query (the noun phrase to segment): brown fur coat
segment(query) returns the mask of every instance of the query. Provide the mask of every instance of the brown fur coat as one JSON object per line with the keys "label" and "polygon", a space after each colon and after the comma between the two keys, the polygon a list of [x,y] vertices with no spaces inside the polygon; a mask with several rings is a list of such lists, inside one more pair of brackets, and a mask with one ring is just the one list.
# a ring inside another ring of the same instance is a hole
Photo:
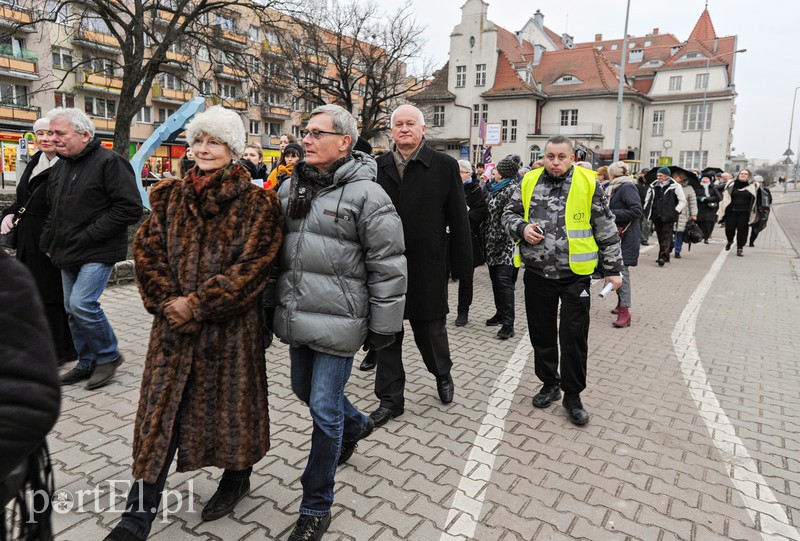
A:
{"label": "brown fur coat", "polygon": [[[133,477],[154,483],[163,465],[176,422],[178,426],[178,471],[188,471],[207,466],[242,470],[259,461],[269,449],[269,429],[266,368],[262,338],[261,294],[269,275],[270,264],[278,252],[282,238],[282,211],[275,191],[258,189],[241,166],[236,166],[220,180],[210,183],[198,196],[190,180],[167,179],[154,186],[150,193],[152,213],[139,229],[134,240],[136,280],[147,311],[155,315],[141,385],[141,394],[134,428]],[[185,335],[170,329],[163,312],[166,303],[177,296],[188,296],[199,331]]]}

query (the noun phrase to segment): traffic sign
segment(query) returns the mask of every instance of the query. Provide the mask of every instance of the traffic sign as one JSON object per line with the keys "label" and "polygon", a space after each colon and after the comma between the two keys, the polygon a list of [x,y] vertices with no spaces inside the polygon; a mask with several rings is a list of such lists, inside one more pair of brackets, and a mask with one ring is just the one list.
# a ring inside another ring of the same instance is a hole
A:
{"label": "traffic sign", "polygon": [[22,154],[26,154],[28,149],[28,143],[27,139],[23,138],[20,138],[18,142],[19,148],[19,153]]}

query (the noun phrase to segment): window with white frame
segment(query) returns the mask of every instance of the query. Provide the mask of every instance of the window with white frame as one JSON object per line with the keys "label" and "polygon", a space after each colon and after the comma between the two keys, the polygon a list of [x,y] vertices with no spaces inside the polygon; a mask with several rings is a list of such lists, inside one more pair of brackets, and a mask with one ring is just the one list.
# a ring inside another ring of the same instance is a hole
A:
{"label": "window with white frame", "polygon": [[62,107],[75,108],[75,99],[74,95],[62,92],[56,92],[54,96],[55,102],[56,107]]}
{"label": "window with white frame", "polygon": [[272,105],[281,105],[283,102],[283,94],[279,92],[268,92],[267,97],[268,103]]}
{"label": "window with white frame", "polygon": [[480,121],[480,105],[478,104],[474,104],[473,107],[473,120],[472,125],[474,126],[478,126]]}
{"label": "window with white frame", "polygon": [[578,122],[578,109],[570,109],[568,110],[560,110],[560,126],[577,126]]}
{"label": "window with white frame", "polygon": [[278,137],[281,133],[281,124],[279,123],[270,122],[265,125],[268,129],[270,137]]}
{"label": "window with white frame", "polygon": [[199,91],[201,95],[206,96],[210,96],[213,92],[213,86],[211,81],[207,79],[201,79],[199,82]]}
{"label": "window with white frame", "polygon": [[260,128],[261,130],[261,124],[259,120],[250,119],[249,122],[249,133],[252,135],[260,135],[261,133]]}
{"label": "window with white frame", "polygon": [[159,75],[159,82],[164,89],[176,90],[180,91],[183,90],[183,83],[181,79],[177,76],[171,73],[163,72]]}
{"label": "window with white frame", "polygon": [[708,73],[703,73],[701,74],[696,74],[695,90],[703,90],[707,89],[708,85]]}
{"label": "window with white frame", "polygon": [[261,99],[260,92],[258,88],[251,88],[249,92],[249,100],[251,105],[259,105],[261,101]]}
{"label": "window with white frame", "polygon": [[707,161],[708,151],[702,151],[702,156],[700,151],[680,151],[679,158],[680,166],[685,169],[696,170],[702,169]]}
{"label": "window with white frame", "polygon": [[671,76],[669,80],[669,91],[680,91],[682,84],[682,76]]}
{"label": "window with white frame", "polygon": [[658,160],[661,156],[662,155],[662,151],[651,151],[650,153],[649,168],[653,168],[657,166],[658,164]]}
{"label": "window with white frame", "polygon": [[46,13],[49,20],[61,25],[65,25],[69,24],[69,8],[70,4],[66,4],[58,0],[47,0],[46,7]]}
{"label": "window with white frame", "polygon": [[85,113],[91,116],[100,118],[113,119],[116,115],[116,102],[113,100],[104,98],[85,96]]}
{"label": "window with white frame", "polygon": [[72,68],[73,60],[72,51],[68,49],[60,47],[54,47],[52,50],[52,55],[53,67],[58,68],[64,69],[68,69]]}
{"label": "window with white frame", "polygon": [[664,132],[664,124],[665,110],[653,110],[653,115],[652,136],[663,136]]}
{"label": "window with white frame", "polygon": [[0,103],[21,106],[28,106],[28,97],[27,99],[28,90],[26,86],[2,82],[0,85]]}
{"label": "window with white frame", "polygon": [[101,58],[97,57],[93,58],[88,58],[84,57],[84,62],[85,70],[94,73],[107,75],[113,77],[115,72],[115,63],[110,59]]}
{"label": "window with white frame", "polygon": [[141,108],[137,114],[136,120],[140,123],[152,123],[152,107],[146,106]]}
{"label": "window with white frame", "polygon": [[640,63],[643,59],[643,49],[632,49],[629,53],[629,62],[634,63]]}
{"label": "window with white frame", "polygon": [[713,104],[693,104],[684,106],[683,119],[683,131],[692,131],[709,130],[711,126],[711,120]]}
{"label": "window with white frame", "polygon": [[233,83],[223,82],[218,83],[219,94],[221,97],[229,99],[236,99],[238,94],[237,89],[237,85]]}
{"label": "window with white frame", "polygon": [[481,116],[484,121],[484,122],[488,122],[488,104],[482,104]]}
{"label": "window with white frame", "polygon": [[227,31],[236,32],[236,21],[231,17],[220,14],[216,14],[216,20],[217,26],[219,26],[222,30]]}
{"label": "window with white frame", "polygon": [[210,61],[210,55],[209,51],[207,47],[202,46],[198,49],[197,53],[198,59],[202,61],[206,61],[206,62]]}
{"label": "window with white frame", "polygon": [[510,137],[509,139],[511,143],[516,142],[517,138],[517,122],[516,118],[511,120],[510,129]]}
{"label": "window with white frame", "polygon": [[466,79],[467,75],[466,71],[467,69],[466,65],[456,66],[456,87],[466,87]]}
{"label": "window with white frame", "polygon": [[541,147],[538,145],[532,145],[530,148],[530,162],[534,162],[541,158]]}
{"label": "window with white frame", "polygon": [[111,35],[111,32],[106,21],[96,13],[91,11],[86,11],[82,17],[80,25],[81,29],[106,35]]}
{"label": "window with white frame", "polygon": [[445,105],[435,105],[433,108],[433,121],[432,123],[434,127],[440,127],[444,126],[445,118]]}
{"label": "window with white frame", "polygon": [[158,123],[164,123],[170,115],[176,112],[176,109],[170,108],[158,108]]}
{"label": "window with white frame", "polygon": [[502,121],[501,119],[501,141],[504,143],[508,142],[508,120],[503,119]]}
{"label": "window with white frame", "polygon": [[476,79],[475,86],[485,86],[486,82],[486,64],[476,64]]}
{"label": "window with white frame", "polygon": [[250,41],[258,42],[260,39],[261,31],[259,27],[254,25],[251,25],[249,29],[248,38],[249,36]]}

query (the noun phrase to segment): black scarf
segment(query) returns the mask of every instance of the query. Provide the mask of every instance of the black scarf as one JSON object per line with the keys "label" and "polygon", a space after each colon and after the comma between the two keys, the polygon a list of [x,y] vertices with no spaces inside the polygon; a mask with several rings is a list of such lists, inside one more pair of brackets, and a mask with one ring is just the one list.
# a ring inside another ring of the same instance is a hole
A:
{"label": "black scarf", "polygon": [[287,210],[287,214],[294,219],[303,219],[309,212],[313,198],[323,189],[333,185],[335,172],[343,165],[353,158],[350,154],[333,163],[326,171],[320,171],[304,162],[300,162],[294,167],[291,182]]}

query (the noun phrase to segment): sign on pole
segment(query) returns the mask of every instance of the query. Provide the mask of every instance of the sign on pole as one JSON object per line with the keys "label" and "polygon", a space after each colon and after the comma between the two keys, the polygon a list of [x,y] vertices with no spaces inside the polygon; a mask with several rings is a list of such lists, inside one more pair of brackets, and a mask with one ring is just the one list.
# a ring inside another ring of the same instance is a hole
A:
{"label": "sign on pole", "polygon": [[486,131],[485,144],[490,145],[499,145],[501,142],[501,123],[490,123],[486,125]]}
{"label": "sign on pole", "polygon": [[27,147],[28,141],[24,138],[20,138],[18,142],[19,148],[19,154],[26,154],[28,149]]}

